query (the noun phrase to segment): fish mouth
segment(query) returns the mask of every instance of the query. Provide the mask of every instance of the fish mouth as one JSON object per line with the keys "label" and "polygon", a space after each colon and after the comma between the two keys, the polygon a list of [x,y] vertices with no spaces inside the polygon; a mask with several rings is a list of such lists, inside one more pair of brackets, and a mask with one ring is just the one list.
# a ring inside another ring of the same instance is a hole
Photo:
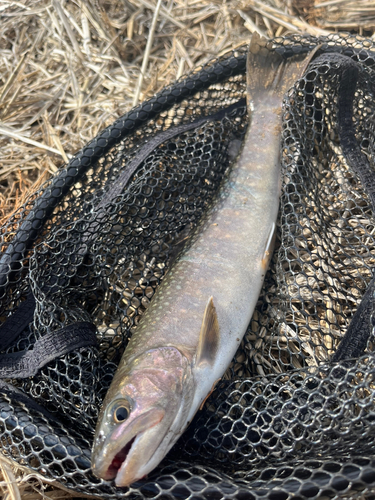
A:
{"label": "fish mouth", "polygon": [[115,456],[112,461],[107,471],[106,476],[111,479],[114,479],[117,475],[118,471],[121,467],[122,465],[125,461],[130,451],[131,447],[135,440],[137,436],[134,436]]}
{"label": "fish mouth", "polygon": [[117,454],[112,462],[117,467],[121,460],[123,460],[116,472],[115,481],[117,487],[126,487],[139,480],[143,479],[155,466],[152,462],[154,455],[165,436],[166,432],[161,431],[160,426],[156,424],[146,431],[139,434],[135,437]]}
{"label": "fish mouth", "polygon": [[148,437],[154,430],[159,428],[158,424],[162,421],[165,414],[164,410],[154,408],[146,413],[135,415],[132,421],[124,422],[116,431],[116,435],[112,435],[104,447],[104,453],[101,455],[94,451],[93,462],[93,473],[105,480],[115,480],[118,486],[128,486],[133,482],[145,476],[147,472],[142,474],[143,465],[148,462],[149,456],[155,451],[151,443],[149,442]]}

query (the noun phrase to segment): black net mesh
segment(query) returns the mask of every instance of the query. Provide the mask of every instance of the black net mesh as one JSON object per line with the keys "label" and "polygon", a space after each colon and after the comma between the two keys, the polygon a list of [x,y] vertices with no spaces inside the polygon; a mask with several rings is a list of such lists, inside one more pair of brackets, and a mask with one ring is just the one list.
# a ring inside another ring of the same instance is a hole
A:
{"label": "black net mesh", "polygon": [[[124,349],[171,262],[214,197],[233,160],[235,145],[243,138],[248,120],[245,103],[246,46],[200,69],[125,115],[88,144],[2,228],[0,341],[5,359],[36,347],[41,339],[56,338],[69,328],[94,323],[99,344],[83,346],[45,363],[37,372],[21,378],[10,376],[0,389],[0,437],[3,454],[72,489],[104,498],[187,498],[218,499],[354,497],[375,489],[375,437],[374,386],[372,271],[375,259],[374,213],[371,203],[371,186],[365,186],[349,162],[338,131],[338,91],[342,75],[333,59],[318,58],[289,96],[285,106],[282,137],[283,183],[276,249],[254,315],[238,353],[217,388],[178,443],[150,476],[124,490],[95,477],[90,470],[90,452],[98,411]],[[273,40],[274,48],[287,57],[321,44],[320,54],[341,53],[358,62],[359,74],[353,104],[355,138],[372,174],[374,151],[374,43],[356,36],[317,38],[292,37]],[[364,323],[366,346],[352,361],[331,362],[333,356],[354,316],[367,289],[370,296]],[[153,146],[118,193],[107,199],[127,165],[136,162],[149,142]],[[174,134],[174,128],[231,107],[227,112]],[[162,131],[173,130],[168,139],[160,141]]]}

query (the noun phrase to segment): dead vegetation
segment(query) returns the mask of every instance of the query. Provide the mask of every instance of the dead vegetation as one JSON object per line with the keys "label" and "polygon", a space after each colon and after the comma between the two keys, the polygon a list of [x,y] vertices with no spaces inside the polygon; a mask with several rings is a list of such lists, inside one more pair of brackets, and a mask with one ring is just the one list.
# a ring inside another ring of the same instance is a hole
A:
{"label": "dead vegetation", "polygon": [[[310,0],[164,0],[70,0],[0,0],[0,217],[3,222],[46,178],[55,172],[79,149],[101,130],[127,111],[140,100],[147,98],[182,75],[213,58],[248,41],[251,34],[256,31],[269,37],[279,36],[289,32],[323,34],[333,31],[353,31],[368,37],[373,37],[375,22],[375,2],[339,0],[321,2]],[[50,485],[40,476],[26,472],[4,458],[0,462],[0,495],[5,500],[25,500],[74,498],[74,494]]]}

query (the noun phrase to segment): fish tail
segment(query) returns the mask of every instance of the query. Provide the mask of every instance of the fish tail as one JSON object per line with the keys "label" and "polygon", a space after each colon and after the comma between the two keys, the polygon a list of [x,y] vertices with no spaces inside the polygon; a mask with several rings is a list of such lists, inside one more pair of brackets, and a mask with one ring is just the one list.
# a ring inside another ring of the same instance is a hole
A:
{"label": "fish tail", "polygon": [[270,92],[283,98],[284,95],[303,74],[311,60],[314,56],[317,49],[307,55],[305,54],[296,55],[285,60],[280,54],[269,48],[269,41],[265,38],[254,32],[249,46],[247,62],[247,82],[248,98],[249,102],[253,101],[259,93]]}

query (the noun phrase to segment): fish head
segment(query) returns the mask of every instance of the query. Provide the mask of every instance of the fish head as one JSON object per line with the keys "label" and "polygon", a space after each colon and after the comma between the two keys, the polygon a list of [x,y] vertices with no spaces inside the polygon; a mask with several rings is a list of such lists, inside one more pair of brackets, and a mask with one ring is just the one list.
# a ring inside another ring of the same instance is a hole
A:
{"label": "fish head", "polygon": [[142,478],[154,469],[177,440],[185,428],[193,391],[190,364],[187,359],[178,349],[171,347],[161,347],[146,352],[129,363],[125,363],[124,368],[117,371],[105,399],[99,416],[92,453],[92,465],[94,474],[106,480],[115,480],[117,486],[127,486]]}

